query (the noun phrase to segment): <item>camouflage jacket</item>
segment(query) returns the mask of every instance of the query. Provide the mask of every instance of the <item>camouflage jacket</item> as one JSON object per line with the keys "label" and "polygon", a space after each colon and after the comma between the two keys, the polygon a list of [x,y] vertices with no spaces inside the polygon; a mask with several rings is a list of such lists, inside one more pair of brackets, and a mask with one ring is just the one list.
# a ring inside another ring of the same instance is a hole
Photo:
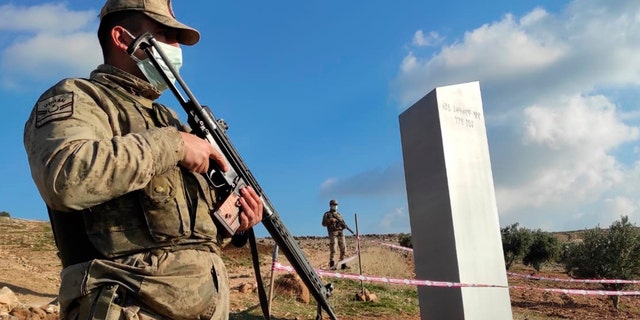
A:
{"label": "camouflage jacket", "polygon": [[153,101],[161,94],[147,82],[114,67],[102,64],[91,75],[90,79],[65,79],[46,91],[38,100],[25,126],[24,142],[33,179],[49,210],[51,222],[64,269],[61,275],[60,299],[62,315],[76,301],[107,283],[119,283],[155,311],[171,319],[199,319],[212,310],[226,312],[228,303],[227,273],[219,254],[219,248],[230,240],[221,238],[209,213],[215,203],[215,194],[209,188],[201,175],[185,171],[177,165],[184,155],[184,146],[178,130],[186,130],[173,111]]}
{"label": "camouflage jacket", "polygon": [[[332,232],[341,231],[345,228],[344,219],[342,215],[337,211],[328,211],[324,213],[322,220],[322,226],[327,227],[328,232]],[[333,223],[329,220],[333,218],[337,220]]]}
{"label": "camouflage jacket", "polygon": [[[70,246],[61,237],[80,232],[64,227],[73,224],[80,224],[93,247],[85,250],[95,249],[104,257],[110,258],[154,248],[206,242],[222,244],[218,236],[217,229],[209,214],[214,204],[215,195],[206,184],[202,176],[182,170],[178,165],[184,154],[183,143],[178,130],[185,130],[174,111],[154,102],[161,94],[147,82],[114,67],[102,65],[91,74],[91,79],[65,79],[46,91],[38,100],[25,126],[24,141],[33,179],[42,197],[50,209],[53,227],[64,264],[65,253],[83,240],[76,236]],[[83,255],[87,252],[75,252],[72,256]]]}

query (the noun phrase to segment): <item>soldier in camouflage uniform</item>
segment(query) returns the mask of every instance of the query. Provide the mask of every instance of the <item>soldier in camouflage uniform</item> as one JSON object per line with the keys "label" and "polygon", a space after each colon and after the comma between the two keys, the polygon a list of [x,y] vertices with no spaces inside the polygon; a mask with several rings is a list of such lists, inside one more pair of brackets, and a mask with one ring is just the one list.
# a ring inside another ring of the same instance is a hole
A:
{"label": "soldier in camouflage uniform", "polygon": [[[188,127],[182,124],[173,110],[155,102],[167,85],[145,66],[146,55],[139,50],[134,60],[125,51],[136,36],[148,31],[162,44],[177,69],[182,64],[180,45],[192,45],[199,41],[200,33],[176,20],[169,0],[108,0],[101,11],[98,35],[105,61],[87,78],[64,79],[43,93],[37,102],[25,126],[24,141],[33,179],[47,207],[63,267],[59,295],[61,319],[228,319],[229,293],[227,271],[220,257],[220,249],[230,241],[229,236],[220,233],[210,214],[215,205],[215,190],[211,190],[201,174],[207,171],[211,158],[227,171],[222,157],[208,142],[188,133]],[[247,230],[262,220],[263,203],[251,187],[242,188],[239,204],[242,208],[239,231]]]}
{"label": "soldier in camouflage uniform", "polygon": [[[338,204],[336,200],[330,200],[330,210],[324,213],[322,220],[322,226],[326,227],[327,229],[330,242],[329,244],[330,252],[329,267],[333,269],[336,267],[334,258],[336,253],[336,244],[339,249],[339,261],[344,260],[346,247],[345,242],[345,236],[343,231],[346,225],[343,217],[337,210]],[[341,265],[342,270],[347,268],[346,262]]]}

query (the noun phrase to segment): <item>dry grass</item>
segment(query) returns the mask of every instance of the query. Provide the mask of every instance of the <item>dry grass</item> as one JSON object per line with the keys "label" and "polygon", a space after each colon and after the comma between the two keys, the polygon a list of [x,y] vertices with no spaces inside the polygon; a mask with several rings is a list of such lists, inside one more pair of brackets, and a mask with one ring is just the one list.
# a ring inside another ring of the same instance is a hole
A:
{"label": "dry grass", "polygon": [[[0,252],[4,263],[0,265],[0,287],[6,286],[16,293],[20,300],[31,305],[42,305],[51,301],[57,296],[60,267],[48,222],[0,218]],[[335,290],[329,300],[340,320],[369,319],[381,320],[400,319],[420,319],[416,286],[410,286],[342,279],[325,276],[323,280],[334,284]],[[514,320],[567,319],[640,319],[640,300],[637,296],[621,297],[621,310],[614,310],[606,297],[576,295],[565,297],[560,295],[533,290],[511,290],[511,302]],[[398,244],[397,236],[389,235],[362,236],[360,261],[354,260],[346,272],[359,275],[361,262],[363,275],[407,279],[415,278],[412,253],[381,246],[378,242]],[[273,319],[281,320],[304,319],[314,319],[316,311],[315,300],[307,304],[296,301],[295,297],[280,295],[274,297],[272,308]],[[227,263],[231,278],[236,284],[254,281],[249,248],[238,249],[228,248],[223,256]],[[243,319],[255,320],[262,319],[257,293],[241,293],[233,289],[231,295],[232,313],[230,319],[236,320]],[[328,260],[327,237],[304,237],[298,241],[314,268],[326,269]],[[531,287],[602,289],[596,285],[580,285],[576,283],[556,283],[511,277],[509,281],[511,285]],[[268,239],[259,239],[260,257],[265,284],[269,283],[273,242]],[[363,302],[355,300],[355,294],[361,291],[362,286],[379,297],[377,302]],[[561,268],[546,267],[535,275],[549,277],[566,277]],[[534,269],[515,264],[511,271],[523,274],[533,273]],[[569,240],[579,239],[580,231],[560,235]],[[355,238],[348,237],[349,254],[355,253]],[[286,259],[281,254],[279,261],[287,265]]]}
{"label": "dry grass", "polygon": [[[378,246],[364,246],[361,250],[362,274],[400,278],[414,279],[415,275],[413,264],[413,257],[411,253]],[[356,265],[354,262],[354,268]]]}

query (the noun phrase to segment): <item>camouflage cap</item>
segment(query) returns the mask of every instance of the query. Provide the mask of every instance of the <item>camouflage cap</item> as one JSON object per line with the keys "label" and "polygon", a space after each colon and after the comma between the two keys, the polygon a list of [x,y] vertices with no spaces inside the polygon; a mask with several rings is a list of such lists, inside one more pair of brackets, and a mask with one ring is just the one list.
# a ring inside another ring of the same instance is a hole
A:
{"label": "camouflage cap", "polygon": [[171,0],[107,0],[100,13],[100,19],[111,13],[121,11],[140,11],[149,17],[161,24],[178,30],[178,42],[187,45],[192,45],[198,42],[200,38],[200,34],[197,30],[177,21],[171,5]]}

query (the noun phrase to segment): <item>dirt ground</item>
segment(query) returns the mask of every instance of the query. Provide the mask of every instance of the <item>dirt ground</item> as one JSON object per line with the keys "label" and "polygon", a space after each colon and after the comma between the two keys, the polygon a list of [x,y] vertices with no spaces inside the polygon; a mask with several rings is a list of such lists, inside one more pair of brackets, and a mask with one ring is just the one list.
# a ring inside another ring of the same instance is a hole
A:
{"label": "dirt ground", "polygon": [[[7,287],[15,293],[21,303],[29,306],[40,307],[55,302],[59,283],[60,265],[47,222],[0,217],[0,288]],[[537,288],[561,288],[603,290],[601,286],[593,284],[566,283],[531,280],[521,277],[509,277],[509,285],[530,288],[510,290],[512,308],[515,319],[640,319],[640,298],[635,296],[620,298],[620,309],[615,311],[610,300],[604,296],[594,296],[572,295],[546,292]],[[231,291],[231,313],[239,314],[250,308],[259,308],[259,301],[255,292],[244,293],[239,290],[242,286],[255,284],[254,270],[251,266],[249,248],[243,248],[226,250],[224,259],[228,265]],[[313,237],[296,238],[314,268],[327,268],[326,239]],[[273,242],[269,239],[258,239],[262,273],[266,280],[270,278]],[[558,267],[535,274],[537,276],[555,278],[567,278]],[[372,319],[383,320],[400,318],[396,316],[346,317],[338,315],[342,320],[361,319]],[[534,270],[523,266],[516,266],[510,271],[521,274],[532,274]],[[400,317],[404,319],[419,319],[419,314]],[[279,261],[286,265],[286,259],[280,255]],[[283,315],[282,319],[300,319],[297,317],[287,317]],[[639,290],[636,288],[630,288],[626,290]],[[242,319],[240,316],[231,319]],[[407,260],[411,265],[412,259]]]}

